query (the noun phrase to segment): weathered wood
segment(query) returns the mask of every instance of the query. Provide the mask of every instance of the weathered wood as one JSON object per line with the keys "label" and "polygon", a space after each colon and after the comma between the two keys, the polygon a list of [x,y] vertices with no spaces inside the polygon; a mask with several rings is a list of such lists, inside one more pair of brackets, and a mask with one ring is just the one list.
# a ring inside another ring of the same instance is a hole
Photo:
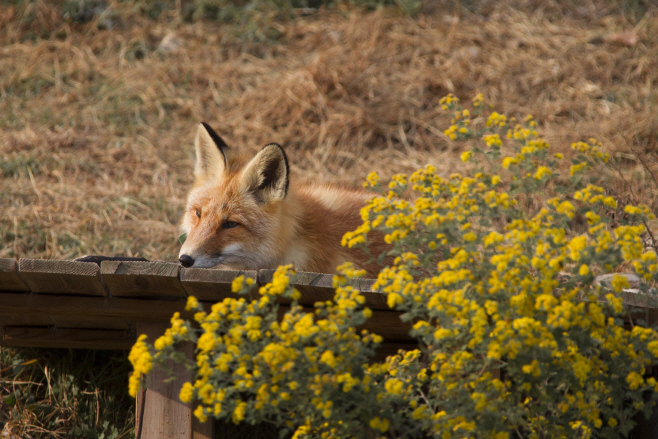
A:
{"label": "weathered wood", "polygon": [[384,341],[380,345],[375,354],[373,361],[380,362],[385,360],[389,356],[396,355],[401,350],[410,351],[419,348],[418,343],[414,341],[403,341],[391,342]]}
{"label": "weathered wood", "polygon": [[[169,378],[169,374],[155,366],[148,376],[146,390],[137,401],[137,422],[136,431],[141,431],[141,439],[158,439],[162,438],[181,439],[211,439],[213,422],[200,423],[193,415],[193,403],[186,404],[180,401],[179,394],[182,384],[193,380],[192,373],[179,363],[172,362],[169,364],[176,377],[173,381],[164,382]],[[154,323],[138,323],[137,330],[139,334],[146,334],[151,342],[163,334],[167,326],[162,324]],[[194,346],[189,343],[180,348],[188,358],[193,359]]]}
{"label": "weathered wood", "polygon": [[128,298],[105,298],[27,294],[20,294],[2,293],[0,297],[0,313],[18,315],[22,314],[59,316],[74,319],[77,315],[82,319],[116,319],[129,321],[168,322],[175,312],[180,312],[182,318],[191,319],[194,314],[184,311],[185,301],[132,299]]}
{"label": "weathered wood", "polygon": [[99,268],[96,264],[83,262],[50,260],[26,259],[19,259],[19,274],[32,292],[54,294],[88,295],[93,296],[104,296],[108,293],[100,274]]}
{"label": "weathered wood", "polygon": [[[328,274],[305,272],[297,272],[293,277],[291,283],[301,292],[302,296],[299,302],[303,305],[313,305],[315,302],[322,301],[332,300],[336,291],[333,286],[333,274]],[[373,279],[355,279],[350,282],[350,285],[358,289],[366,299],[364,305],[372,309],[384,310],[389,309],[386,303],[386,295],[372,289],[372,285],[377,281]],[[275,270],[271,269],[264,269],[258,271],[258,280],[259,284],[263,285],[272,281]]]}
{"label": "weathered wood", "polygon": [[[27,294],[15,294],[7,293],[0,295],[0,314],[43,316],[50,316],[54,320],[59,316],[74,321],[78,315],[82,322],[94,319],[114,319],[131,322],[134,326],[137,321],[150,322],[169,322],[174,312],[180,312],[182,318],[192,319],[192,313],[184,311],[185,301],[132,299],[128,298],[105,298],[58,296]],[[400,321],[398,313],[389,311],[374,311],[372,316],[361,329],[365,329],[380,335],[388,340],[409,340],[408,331],[411,325]],[[280,309],[281,313],[286,312],[289,308],[283,304]]]}
{"label": "weathered wood", "polygon": [[33,347],[62,348],[101,349],[128,349],[135,343],[135,336],[128,331],[96,329],[60,329],[32,327],[17,327],[9,326],[4,329],[3,343],[8,346]]}
{"label": "weathered wood", "polygon": [[101,273],[113,297],[160,297],[165,296],[186,297],[186,293],[179,279],[180,266],[174,263],[152,262],[101,261]]}
{"label": "weathered wood", "polygon": [[146,261],[146,262],[150,260],[144,258],[138,257],[112,256],[88,255],[80,258],[76,258],[75,261],[86,262],[90,262],[95,263],[100,266],[102,261]]}
{"label": "weathered wood", "polygon": [[10,314],[4,314],[2,309],[0,309],[0,327],[13,326],[20,326],[51,327],[56,325],[53,320],[53,316],[45,314],[16,313]]}
{"label": "weathered wood", "polygon": [[406,341],[411,339],[409,332],[413,324],[400,321],[400,313],[389,311],[373,311],[372,317],[368,319],[365,324],[357,328],[359,330],[365,329],[381,336],[388,342],[399,341]]}
{"label": "weathered wood", "polygon": [[231,290],[232,283],[235,278],[243,274],[245,278],[250,278],[257,281],[257,271],[240,271],[191,268],[183,268],[180,275],[181,283],[189,296],[193,296],[202,301],[210,301],[217,302],[222,300],[227,297],[238,297]]}
{"label": "weathered wood", "polygon": [[124,319],[110,318],[89,317],[83,314],[83,315],[70,316],[60,315],[50,315],[48,316],[53,325],[58,328],[99,329],[128,330],[135,328],[129,321]]}
{"label": "weathered wood", "polygon": [[0,258],[0,291],[7,291],[22,292],[29,291],[29,287],[25,283],[20,276],[18,272],[18,262],[14,259],[10,259]]}
{"label": "weathered wood", "polygon": [[624,304],[642,308],[658,308],[658,295],[654,294],[647,294],[635,289],[624,289],[619,295],[622,299]]}

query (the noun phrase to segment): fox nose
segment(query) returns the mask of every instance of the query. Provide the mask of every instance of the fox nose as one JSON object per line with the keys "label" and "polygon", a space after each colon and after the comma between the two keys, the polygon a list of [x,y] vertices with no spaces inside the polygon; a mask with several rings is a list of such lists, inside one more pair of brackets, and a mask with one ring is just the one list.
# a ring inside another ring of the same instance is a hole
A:
{"label": "fox nose", "polygon": [[187,255],[184,254],[179,257],[179,263],[184,267],[190,267],[194,264],[194,260],[191,256]]}

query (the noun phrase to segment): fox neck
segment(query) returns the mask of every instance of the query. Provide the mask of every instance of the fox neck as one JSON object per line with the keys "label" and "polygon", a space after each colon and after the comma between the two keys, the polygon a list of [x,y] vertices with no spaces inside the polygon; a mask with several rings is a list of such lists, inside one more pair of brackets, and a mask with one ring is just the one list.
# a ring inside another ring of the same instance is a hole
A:
{"label": "fox neck", "polygon": [[283,221],[280,225],[283,232],[279,235],[287,240],[281,247],[283,251],[277,265],[293,263],[297,270],[313,272],[334,272],[338,264],[354,259],[354,252],[341,246],[342,236],[348,231],[356,229],[362,222],[359,211],[368,196],[360,192],[343,190],[330,187],[308,185],[292,189],[285,201]]}
{"label": "fox neck", "polygon": [[296,269],[301,270],[308,270],[311,243],[308,241],[309,232],[314,234],[313,225],[309,220],[311,213],[307,211],[308,207],[299,197],[296,192],[291,191],[281,207],[283,210],[282,221],[280,225],[280,236],[284,242],[282,244],[283,253],[280,255],[280,259],[274,263],[274,267],[286,264],[293,264]]}

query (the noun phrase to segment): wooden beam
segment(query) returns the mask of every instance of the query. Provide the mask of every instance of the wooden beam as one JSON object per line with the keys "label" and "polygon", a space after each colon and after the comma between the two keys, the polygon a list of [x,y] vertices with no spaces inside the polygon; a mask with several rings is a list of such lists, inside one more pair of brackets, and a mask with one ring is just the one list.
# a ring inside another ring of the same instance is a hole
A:
{"label": "wooden beam", "polygon": [[[178,439],[212,439],[213,421],[209,420],[205,423],[200,423],[193,415],[193,403],[184,403],[180,401],[179,396],[180,390],[184,382],[193,382],[193,375],[183,364],[171,361],[168,365],[172,370],[175,378],[171,380],[169,374],[157,366],[149,373],[145,392],[140,392],[140,396],[137,400],[136,416],[137,420],[136,431],[141,434],[141,439],[159,439],[163,438]],[[151,343],[166,331],[167,325],[152,323],[138,323],[137,330],[139,334],[146,334]],[[178,348],[189,359],[194,359],[194,345],[187,343]]]}
{"label": "wooden beam", "polygon": [[[153,300],[122,298],[102,298],[5,293],[0,295],[0,315],[21,315],[19,314],[50,316],[54,319],[58,316],[67,318],[73,323],[78,315],[82,321],[93,319],[118,319],[134,323],[139,321],[146,322],[169,322],[174,312],[180,312],[182,318],[192,320],[193,313],[184,311],[185,304],[183,300],[176,301],[170,300]],[[373,315],[361,329],[367,329],[389,340],[409,340],[408,332],[410,324],[401,322],[398,313],[390,311],[373,311]],[[289,308],[283,304],[280,309],[281,314]]]}
{"label": "wooden beam", "polygon": [[643,293],[639,290],[635,289],[624,289],[619,295],[622,299],[624,304],[637,307],[646,308],[651,308],[653,309],[658,308],[658,298],[656,295]]}
{"label": "wooden beam", "polygon": [[127,350],[135,343],[135,334],[128,331],[96,329],[60,329],[32,327],[17,327],[9,326],[4,329],[3,342],[6,346],[27,347],[58,348],[107,349]]}
{"label": "wooden beam", "polygon": [[193,296],[202,301],[208,301],[217,302],[222,300],[227,297],[238,297],[231,290],[232,283],[235,278],[242,275],[255,281],[257,280],[257,271],[245,271],[223,270],[192,268],[183,268],[180,275],[181,283],[189,296]]}
{"label": "wooden beam", "polygon": [[27,284],[23,281],[18,272],[18,262],[14,259],[10,259],[0,258],[0,291],[4,291],[25,292],[30,290]]}
{"label": "wooden beam", "polygon": [[372,333],[380,335],[387,341],[407,341],[411,339],[409,332],[413,324],[400,321],[400,313],[389,311],[373,311],[372,317],[368,319],[365,324],[357,328],[359,331],[365,329]]}
{"label": "wooden beam", "polygon": [[55,326],[52,315],[44,314],[19,313],[7,314],[3,314],[1,309],[0,312],[0,327],[13,326],[22,326],[29,327],[27,326],[44,327],[51,327]]}
{"label": "wooden beam", "polygon": [[19,259],[19,274],[32,292],[55,294],[64,294],[98,296],[107,296],[107,289],[101,277],[99,267],[93,263],[69,261],[28,259]]}
{"label": "wooden beam", "polygon": [[179,279],[180,267],[177,263],[152,262],[101,261],[101,273],[113,297],[160,297],[164,296],[177,297],[186,297],[187,295]]}
{"label": "wooden beam", "polygon": [[[54,327],[59,328],[99,329],[128,330],[134,329],[134,325],[129,321],[125,319],[110,318],[92,317],[84,315],[67,316],[65,315],[51,315],[48,316]],[[17,326],[12,324],[11,326]]]}
{"label": "wooden beam", "polygon": [[193,314],[184,311],[185,304],[184,300],[152,300],[121,298],[104,298],[31,294],[20,294],[2,293],[0,297],[0,314],[10,315],[15,314],[44,315],[59,316],[74,319],[77,315],[83,319],[102,318],[132,321],[168,322],[175,311],[180,313],[183,318],[192,319]]}

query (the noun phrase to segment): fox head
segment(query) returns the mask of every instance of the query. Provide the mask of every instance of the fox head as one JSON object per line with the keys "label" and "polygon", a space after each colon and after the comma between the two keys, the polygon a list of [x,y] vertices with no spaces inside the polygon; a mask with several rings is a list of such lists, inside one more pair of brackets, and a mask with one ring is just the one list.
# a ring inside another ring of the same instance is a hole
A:
{"label": "fox head", "polygon": [[249,160],[237,154],[204,122],[198,125],[195,141],[196,161],[194,170],[195,182],[189,194],[181,228],[188,235],[179,253],[179,263],[185,267],[205,268],[212,267],[227,269],[256,269],[276,266],[286,239],[285,225],[286,221],[285,207],[289,184],[289,166],[284,150],[277,144],[269,144]]}

